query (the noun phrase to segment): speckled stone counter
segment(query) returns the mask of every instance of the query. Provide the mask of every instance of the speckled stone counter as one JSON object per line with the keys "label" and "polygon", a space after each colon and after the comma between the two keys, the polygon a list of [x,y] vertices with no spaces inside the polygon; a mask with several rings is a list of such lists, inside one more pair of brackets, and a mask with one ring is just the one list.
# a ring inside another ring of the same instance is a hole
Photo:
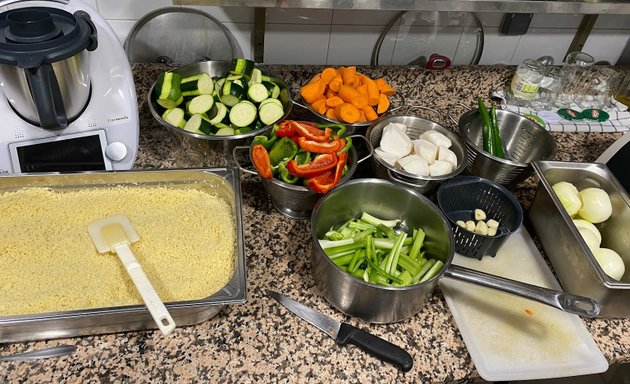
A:
{"label": "speckled stone counter", "polygon": [[[280,382],[358,382],[363,383],[418,382],[459,382],[473,380],[479,377],[442,295],[438,289],[419,314],[401,323],[385,325],[371,325],[344,315],[329,305],[319,293],[310,274],[310,256],[311,242],[307,221],[288,219],[275,210],[261,184],[255,177],[244,175],[242,179],[244,230],[247,262],[248,296],[246,304],[227,307],[215,317],[197,325],[178,328],[166,339],[157,331],[92,336],[0,346],[0,355],[62,343],[76,344],[79,350],[71,356],[31,362],[0,363],[0,382],[127,382],[140,383],[183,382],[228,382],[251,383]],[[439,116],[420,111],[418,115],[434,119],[455,130],[447,115],[458,116],[466,109],[460,103],[472,106],[477,95],[486,95],[507,83],[513,74],[514,67],[456,67],[441,71],[392,66],[375,68],[362,66],[359,70],[371,76],[383,76],[404,95],[406,105],[420,105],[437,109]],[[414,357],[414,367],[406,375],[353,347],[338,347],[335,342],[264,295],[266,288],[278,290],[332,317],[366,329],[406,349]],[[140,144],[136,164],[137,169],[176,167],[178,141],[151,118],[145,97],[161,66],[135,65],[134,72],[140,107]],[[611,365],[630,362],[630,319],[596,319],[583,321]],[[559,149],[556,159],[588,162],[597,158],[620,134],[554,133]],[[267,66],[292,86],[292,95],[297,95],[299,84],[322,68],[313,66]],[[512,190],[527,210],[538,182],[533,176]],[[306,112],[295,106],[292,117],[309,118]]]}

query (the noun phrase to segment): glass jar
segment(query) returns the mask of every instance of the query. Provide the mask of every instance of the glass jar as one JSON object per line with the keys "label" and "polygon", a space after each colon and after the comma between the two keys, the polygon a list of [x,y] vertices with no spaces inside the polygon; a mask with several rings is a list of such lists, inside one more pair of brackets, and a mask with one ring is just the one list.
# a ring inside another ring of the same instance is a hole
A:
{"label": "glass jar", "polygon": [[523,101],[529,101],[536,98],[540,84],[543,78],[543,72],[544,66],[539,61],[532,59],[526,59],[518,66],[512,79],[510,89],[510,93],[513,98]]}

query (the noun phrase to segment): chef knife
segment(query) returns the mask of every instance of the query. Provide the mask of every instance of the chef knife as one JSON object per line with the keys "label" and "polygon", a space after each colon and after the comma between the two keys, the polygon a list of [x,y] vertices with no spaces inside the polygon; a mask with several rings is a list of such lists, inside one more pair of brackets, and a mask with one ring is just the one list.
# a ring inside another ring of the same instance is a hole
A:
{"label": "chef knife", "polygon": [[352,344],[358,347],[364,351],[380,359],[391,363],[395,365],[404,372],[409,371],[413,364],[413,360],[410,354],[401,348],[381,338],[346,323],[339,322],[275,291],[267,290],[267,295],[277,301],[298,316],[310,323],[334,339],[340,345]]}

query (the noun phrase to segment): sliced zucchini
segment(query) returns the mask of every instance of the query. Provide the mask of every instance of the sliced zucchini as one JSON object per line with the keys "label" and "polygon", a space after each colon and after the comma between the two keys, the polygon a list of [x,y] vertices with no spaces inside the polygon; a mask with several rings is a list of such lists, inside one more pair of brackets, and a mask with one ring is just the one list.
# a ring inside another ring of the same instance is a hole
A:
{"label": "sliced zucchini", "polygon": [[197,96],[191,99],[189,103],[187,103],[186,108],[187,112],[191,115],[208,113],[214,104],[214,100],[213,96],[206,94]]}
{"label": "sliced zucchini", "polygon": [[218,131],[214,134],[217,136],[225,136],[234,135],[235,133],[235,129],[224,124],[220,124],[216,126],[219,127]]}
{"label": "sliced zucchini", "polygon": [[228,70],[232,74],[240,74],[250,77],[256,63],[250,60],[242,58],[234,58]]}
{"label": "sliced zucchini", "polygon": [[229,113],[229,119],[231,123],[240,128],[249,126],[251,124],[256,120],[257,114],[257,109],[255,105],[247,101],[243,101],[238,103],[232,107]]}
{"label": "sliced zucchini", "polygon": [[208,73],[201,73],[196,75],[190,76],[182,79],[181,82],[180,88],[183,96],[212,95],[214,89],[214,82]]}
{"label": "sliced zucchini", "polygon": [[266,125],[270,125],[274,123],[280,119],[284,115],[284,111],[283,107],[277,104],[272,102],[268,102],[259,108],[259,117],[262,122]]}
{"label": "sliced zucchini", "polygon": [[284,108],[281,101],[278,99],[272,98],[268,98],[259,103],[259,108],[268,103],[274,103],[283,108]]}
{"label": "sliced zucchini", "polygon": [[269,94],[266,87],[263,84],[259,83],[253,83],[249,88],[247,92],[248,96],[249,99],[254,102],[259,103],[263,101],[269,97]]}
{"label": "sliced zucchini", "polygon": [[185,123],[184,130],[195,133],[200,133],[208,135],[214,134],[219,129],[216,127],[201,114],[195,114]]}
{"label": "sliced zucchini", "polygon": [[215,125],[222,122],[226,117],[228,113],[227,107],[223,104],[219,102],[216,102],[213,107],[211,115],[210,122]]}
{"label": "sliced zucchini", "polygon": [[269,96],[269,97],[276,98],[279,96],[280,92],[280,87],[276,84],[272,82],[264,81],[262,83],[266,88],[268,92]]}
{"label": "sliced zucchini", "polygon": [[251,75],[249,82],[248,80],[248,85],[250,85],[260,83],[262,82],[262,72],[260,69],[256,68],[254,68]]}
{"label": "sliced zucchini", "polygon": [[184,100],[180,89],[182,77],[178,74],[173,72],[161,72],[159,75],[154,88],[154,95],[158,104],[167,109],[173,108],[179,105]]}
{"label": "sliced zucchini", "polygon": [[163,120],[176,127],[184,128],[186,121],[184,118],[185,113],[183,109],[179,108],[172,108],[165,111],[162,116]]}

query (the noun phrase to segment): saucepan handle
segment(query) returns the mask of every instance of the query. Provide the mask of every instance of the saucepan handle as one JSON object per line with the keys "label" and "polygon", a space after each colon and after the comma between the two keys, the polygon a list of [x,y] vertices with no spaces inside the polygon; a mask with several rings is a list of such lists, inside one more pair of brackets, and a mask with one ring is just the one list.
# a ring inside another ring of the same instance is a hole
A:
{"label": "saucepan handle", "polygon": [[358,165],[359,164],[372,156],[373,151],[373,147],[369,140],[363,135],[350,135],[352,136],[349,136],[354,142],[356,139],[360,139],[365,142],[365,146],[366,145],[368,150],[368,154],[364,156],[357,160]]}
{"label": "saucepan handle", "polygon": [[570,313],[590,318],[595,317],[599,314],[600,310],[599,304],[591,298],[575,295],[506,278],[451,264],[445,272],[445,276],[502,291],[520,296],[546,304],[564,311]]}
{"label": "saucepan handle", "polygon": [[239,162],[239,158],[238,153],[243,151],[245,150],[249,151],[250,147],[248,146],[237,146],[233,148],[232,152],[234,161],[238,168],[243,172],[254,175],[258,175],[258,173],[253,171],[246,168]]}

